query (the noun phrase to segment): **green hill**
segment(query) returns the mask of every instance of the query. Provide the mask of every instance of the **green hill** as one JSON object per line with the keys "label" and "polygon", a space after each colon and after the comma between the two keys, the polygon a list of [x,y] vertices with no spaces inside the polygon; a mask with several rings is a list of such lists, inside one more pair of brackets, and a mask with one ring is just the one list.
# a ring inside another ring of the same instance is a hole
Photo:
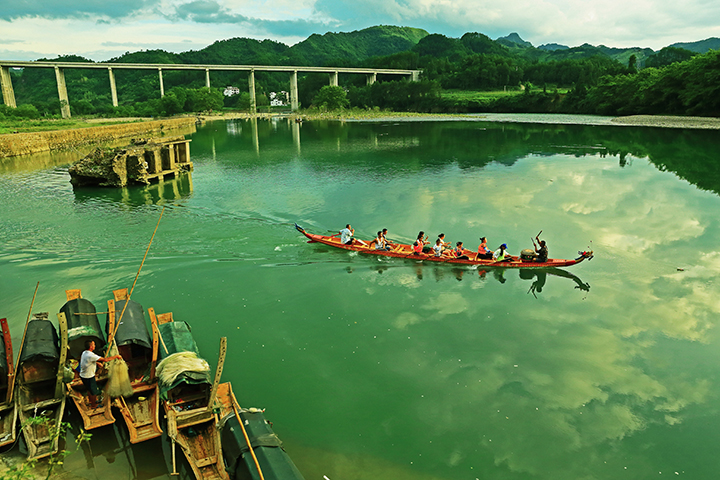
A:
{"label": "green hill", "polygon": [[712,37],[707,39],[695,42],[683,43],[677,43],[670,45],[670,47],[681,48],[692,51],[698,53],[705,53],[711,50],[716,50],[720,49],[720,38],[716,37]]}
{"label": "green hill", "polygon": [[336,66],[347,66],[357,64],[369,58],[381,56],[387,56],[409,50],[429,33],[425,30],[408,27],[384,26],[377,26],[347,33],[327,33],[323,35],[314,34],[289,49],[289,62],[297,65]]}

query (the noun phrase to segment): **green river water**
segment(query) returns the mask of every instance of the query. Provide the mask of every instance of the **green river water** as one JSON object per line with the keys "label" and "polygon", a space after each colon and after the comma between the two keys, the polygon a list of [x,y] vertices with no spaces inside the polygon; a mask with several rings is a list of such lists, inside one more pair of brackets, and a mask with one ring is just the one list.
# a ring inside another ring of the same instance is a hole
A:
{"label": "green river water", "polygon": [[[720,139],[716,132],[591,125],[496,123],[484,121],[338,122],[291,122],[216,121],[200,127],[191,137],[192,175],[143,188],[72,190],[67,169],[76,153],[0,161],[0,316],[8,318],[17,350],[36,283],[40,284],[33,311],[50,311],[52,320],[65,300],[64,289],[77,288],[102,311],[116,288],[130,287],[164,204],[164,214],[132,299],[190,323],[202,353],[214,366],[221,335],[229,339],[223,380],[230,381],[242,406],[262,407],[305,479],[356,480],[596,480],[673,478],[710,479],[720,475],[720,334],[720,223]],[[596,258],[564,270],[522,272],[422,264],[407,260],[371,257],[311,244],[293,228],[294,221],[313,233],[336,232],[350,222],[359,237],[368,239],[385,226],[390,238],[410,242],[420,229],[476,249],[479,236],[488,236],[490,249],[504,242],[515,255],[541,230],[554,258],[575,258],[579,250],[593,249]],[[166,438],[131,447],[120,414],[115,426],[96,430],[89,447],[68,457],[63,469],[83,479],[168,478],[170,451]],[[69,404],[69,420],[77,423],[77,414]]]}

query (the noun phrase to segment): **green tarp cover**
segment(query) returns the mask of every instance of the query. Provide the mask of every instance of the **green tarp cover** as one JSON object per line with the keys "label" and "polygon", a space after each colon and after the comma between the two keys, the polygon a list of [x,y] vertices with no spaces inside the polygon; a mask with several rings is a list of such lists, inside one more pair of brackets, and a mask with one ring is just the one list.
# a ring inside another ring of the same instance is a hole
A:
{"label": "green tarp cover", "polygon": [[70,356],[78,360],[85,349],[85,340],[91,340],[95,342],[95,352],[101,355],[106,343],[105,336],[102,331],[96,314],[96,310],[93,304],[89,301],[83,298],[79,298],[68,301],[59,311],[65,314],[68,325],[68,341]]}
{"label": "green tarp cover", "polygon": [[[199,351],[191,332],[190,326],[185,321],[173,321],[158,326],[161,337],[167,350],[161,345],[159,349],[159,355],[160,361],[175,353],[184,352],[192,352],[196,354],[200,357]],[[192,384],[212,384],[210,372],[185,371],[175,379],[173,383],[169,385],[160,382],[160,392],[163,399],[167,398],[167,392],[173,389],[181,383]]]}
{"label": "green tarp cover", "polygon": [[54,326],[49,320],[42,320],[34,319],[29,322],[27,328],[24,345],[21,354],[20,363],[31,360],[39,359],[43,359],[47,361],[57,361],[59,358],[58,335]]}
{"label": "green tarp cover", "polygon": [[[115,338],[118,346],[130,344],[140,345],[148,349],[152,349],[152,340],[147,327],[143,308],[137,301],[129,300],[127,308],[125,308],[125,300],[115,302],[115,328],[117,329]],[[108,312],[105,329],[108,334],[109,324],[109,314]],[[122,319],[119,325],[117,323],[122,313]],[[123,307],[125,310],[123,314]]]}

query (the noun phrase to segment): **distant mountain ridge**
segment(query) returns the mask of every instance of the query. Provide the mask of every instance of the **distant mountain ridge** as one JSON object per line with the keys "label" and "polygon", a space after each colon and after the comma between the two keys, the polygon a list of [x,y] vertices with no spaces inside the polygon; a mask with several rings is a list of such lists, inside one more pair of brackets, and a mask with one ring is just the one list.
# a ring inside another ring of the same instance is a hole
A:
{"label": "distant mountain ridge", "polygon": [[[441,57],[449,55],[492,54],[504,56],[516,55],[533,62],[560,61],[605,56],[627,65],[634,54],[637,67],[642,67],[646,59],[657,53],[651,49],[636,47],[618,48],[585,44],[573,47],[552,43],[535,47],[516,32],[493,40],[481,33],[471,32],[465,34],[459,39],[429,33],[425,30],[409,27],[378,25],[361,30],[349,32],[329,32],[322,35],[315,34],[292,46],[271,40],[257,40],[246,38],[234,38],[217,41],[203,49],[175,54],[159,50],[151,50],[128,53],[109,61],[116,62],[263,65],[275,64],[280,65],[357,66],[373,58],[379,58],[414,52],[421,57],[427,55]],[[695,42],[676,43],[670,46],[701,53],[720,48],[720,38],[715,37]]]}
{"label": "distant mountain ridge", "polygon": [[715,50],[720,49],[720,38],[716,37],[712,37],[707,39],[699,41],[694,42],[682,43],[674,43],[669,47],[681,48],[692,51],[698,53],[705,53],[710,50]]}

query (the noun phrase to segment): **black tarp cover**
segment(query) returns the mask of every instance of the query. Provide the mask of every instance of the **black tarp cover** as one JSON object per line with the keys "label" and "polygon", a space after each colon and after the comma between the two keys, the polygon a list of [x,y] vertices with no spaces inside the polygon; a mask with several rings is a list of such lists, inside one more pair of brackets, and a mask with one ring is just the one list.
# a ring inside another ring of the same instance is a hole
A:
{"label": "black tarp cover", "polygon": [[59,358],[58,335],[54,326],[49,320],[44,320],[32,319],[28,324],[20,360],[21,363],[31,360],[42,359],[49,361],[57,361]]}
{"label": "black tarp cover", "polygon": [[[200,356],[197,345],[192,335],[189,324],[183,321],[175,321],[162,324],[158,326],[161,337],[167,350],[161,345],[159,349],[159,357],[161,361],[173,354],[183,352],[192,352]],[[171,385],[166,385],[161,381],[160,385],[161,397],[166,398],[167,392],[173,389],[181,383],[191,384],[212,384],[210,371],[185,371],[175,379]]]}
{"label": "black tarp cover", "polygon": [[68,337],[69,353],[72,358],[79,359],[85,348],[84,344],[86,340],[91,340],[95,342],[95,352],[101,355],[106,343],[105,336],[102,331],[96,314],[96,310],[93,304],[88,300],[81,298],[77,298],[67,302],[60,310],[66,317],[68,325]]}
{"label": "black tarp cover", "polygon": [[[127,308],[123,311],[126,301],[122,300],[115,302],[115,327],[117,330],[115,337],[118,346],[130,344],[140,345],[148,349],[152,349],[152,339],[148,331],[143,308],[139,303],[129,299]],[[109,332],[109,314],[108,312],[105,328],[108,335],[113,332]],[[119,327],[117,323],[120,318],[121,313],[123,315]]]}
{"label": "black tarp cover", "polygon": [[[304,478],[282,447],[282,443],[274,432],[262,413],[256,412],[241,411],[240,416],[265,480],[300,480]],[[257,468],[251,455],[241,427],[236,417],[233,413],[231,416],[224,418],[221,433],[222,451],[227,467],[228,474],[232,480],[249,479],[256,480],[260,479]]]}

